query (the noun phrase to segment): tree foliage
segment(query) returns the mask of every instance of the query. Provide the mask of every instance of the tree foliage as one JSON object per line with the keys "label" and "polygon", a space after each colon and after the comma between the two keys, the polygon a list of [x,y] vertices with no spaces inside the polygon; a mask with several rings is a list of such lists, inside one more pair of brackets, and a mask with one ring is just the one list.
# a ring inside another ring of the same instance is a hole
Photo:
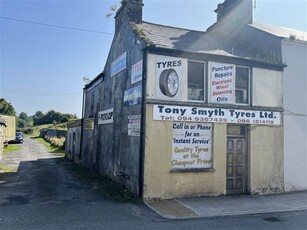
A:
{"label": "tree foliage", "polygon": [[21,112],[17,118],[17,127],[20,128],[25,128],[32,127],[33,125],[33,123],[32,118],[27,115],[27,113],[23,112]]}
{"label": "tree foliage", "polygon": [[0,114],[5,115],[12,116],[16,116],[16,112],[14,108],[11,104],[12,103],[7,102],[4,98],[1,98],[0,101]]}
{"label": "tree foliage", "polygon": [[24,112],[21,112],[17,118],[16,113],[16,112],[13,106],[3,98],[0,98],[0,114],[2,115],[15,116],[16,118],[16,124],[17,128],[28,128],[33,126],[33,125],[54,124],[67,122],[73,119],[77,119],[76,115],[69,114],[65,114],[52,110],[48,111],[45,115],[42,111],[38,111],[32,116],[28,116],[28,114]]}
{"label": "tree foliage", "polygon": [[37,111],[33,117],[32,116],[34,126],[35,125],[52,124],[62,123],[67,122],[73,119],[77,119],[75,118],[77,117],[71,114],[63,114],[59,112],[53,111],[55,110],[51,110],[44,114],[43,112],[39,111]]}
{"label": "tree foliage", "polygon": [[18,117],[18,118],[27,122],[30,120],[29,115],[28,117],[27,113],[23,112],[21,112]]}

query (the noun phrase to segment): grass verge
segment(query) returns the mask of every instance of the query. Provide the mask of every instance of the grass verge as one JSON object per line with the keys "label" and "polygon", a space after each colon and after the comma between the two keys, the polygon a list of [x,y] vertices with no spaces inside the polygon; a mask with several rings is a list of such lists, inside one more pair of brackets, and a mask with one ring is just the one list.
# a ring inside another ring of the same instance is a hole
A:
{"label": "grass verge", "polygon": [[134,194],[123,186],[113,181],[106,177],[92,172],[88,169],[84,167],[71,162],[67,163],[67,161],[64,165],[68,170],[72,172],[75,176],[83,182],[88,185],[95,191],[101,194],[105,197],[110,200],[122,202],[141,203],[142,203],[142,199]]}
{"label": "grass verge", "polygon": [[62,157],[63,156],[64,158],[65,154],[65,149],[64,151],[61,147],[53,145],[46,141],[42,138],[35,138],[35,140],[41,143],[47,147],[52,153],[60,153]]}
{"label": "grass verge", "polygon": [[[12,152],[21,149],[21,146],[20,146],[16,144],[9,144],[8,146],[4,148],[3,155],[7,155]],[[16,167],[8,167],[4,165],[1,165],[0,163],[0,173],[6,173],[15,172],[17,171]]]}
{"label": "grass verge", "polygon": [[14,167],[9,167],[2,165],[0,165],[0,173],[6,173],[15,172],[18,170]]}
{"label": "grass verge", "polygon": [[5,147],[3,152],[5,156],[6,155],[10,153],[11,152],[16,151],[22,148],[18,145],[16,144],[9,144],[6,148]]}

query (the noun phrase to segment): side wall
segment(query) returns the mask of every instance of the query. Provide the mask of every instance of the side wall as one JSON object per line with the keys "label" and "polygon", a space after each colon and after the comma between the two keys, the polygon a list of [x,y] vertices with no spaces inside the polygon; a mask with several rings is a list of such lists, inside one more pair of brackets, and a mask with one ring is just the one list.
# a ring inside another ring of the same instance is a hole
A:
{"label": "side wall", "polygon": [[303,190],[307,189],[307,99],[306,95],[307,89],[307,42],[284,41],[283,44],[283,54],[284,62],[287,66],[284,72],[284,123],[285,131],[284,135],[285,141],[284,147],[285,151],[285,159],[284,163],[285,171],[285,191]]}
{"label": "side wall", "polygon": [[[86,88],[85,95],[84,121],[83,126],[82,161],[85,165],[93,170],[105,175],[122,184],[137,194],[140,194],[139,183],[140,175],[139,171],[140,161],[140,138],[142,83],[142,72],[137,81],[132,81],[132,69],[136,70],[135,64],[139,63],[138,68],[143,66],[140,62],[143,58],[142,43],[138,41],[132,27],[128,21],[124,20],[117,29],[104,70],[104,76],[101,81]],[[87,122],[93,124],[86,127]]]}

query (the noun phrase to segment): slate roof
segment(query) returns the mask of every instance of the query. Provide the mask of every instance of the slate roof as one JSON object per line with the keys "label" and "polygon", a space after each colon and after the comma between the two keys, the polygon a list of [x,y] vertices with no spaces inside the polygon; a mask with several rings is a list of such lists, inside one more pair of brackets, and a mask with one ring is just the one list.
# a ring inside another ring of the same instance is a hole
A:
{"label": "slate roof", "polygon": [[218,47],[216,40],[209,36],[203,31],[190,30],[186,29],[173,27],[151,23],[146,22],[142,22],[142,24],[134,24],[146,36],[148,43],[157,47],[164,48],[179,50],[183,51],[204,53],[220,55],[229,56],[234,56],[224,50],[216,49],[217,45]]}
{"label": "slate roof", "polygon": [[252,23],[254,24],[250,24],[250,26],[258,29],[276,36],[283,38],[290,38],[288,39],[294,38],[295,40],[306,41],[307,41],[307,32],[297,30],[281,27],[280,27],[269,25],[260,24],[256,23]]}
{"label": "slate roof", "polygon": [[[168,26],[145,22],[143,20],[142,24],[136,24],[137,28],[141,30],[146,37],[149,43],[157,47],[180,50],[185,51],[195,52],[206,53],[229,56],[234,56],[224,50],[218,49],[215,47],[219,47],[217,39],[208,35],[208,34],[203,31],[199,31],[180,28]],[[260,30],[282,38],[296,38],[294,40],[307,41],[307,32],[286,28],[276,26],[254,23],[248,25]]]}
{"label": "slate roof", "polygon": [[[138,24],[133,24],[133,27],[140,32],[140,37],[144,36],[147,43],[152,46],[160,48],[165,48],[174,50],[199,53],[239,58],[261,62],[276,65],[282,65],[281,58],[274,53],[266,52],[266,50],[260,50],[264,55],[258,55],[259,49],[249,45],[243,46],[241,40],[227,40],[220,38],[218,34],[209,32],[192,30],[168,26],[145,22]],[[307,33],[302,31],[274,26],[273,26],[254,23],[245,25],[273,35],[279,37],[297,41],[307,41]]]}

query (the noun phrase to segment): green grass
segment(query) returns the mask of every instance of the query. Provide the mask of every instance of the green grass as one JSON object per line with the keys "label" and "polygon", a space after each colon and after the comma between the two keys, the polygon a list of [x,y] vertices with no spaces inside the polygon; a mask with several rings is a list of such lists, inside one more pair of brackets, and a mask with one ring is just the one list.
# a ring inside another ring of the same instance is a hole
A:
{"label": "green grass", "polygon": [[2,165],[0,165],[0,173],[6,173],[15,172],[18,170],[14,167],[9,167]]}
{"label": "green grass", "polygon": [[[5,148],[4,149],[3,154],[6,155],[14,151],[16,151],[22,148],[19,145],[15,144],[10,144]],[[6,173],[15,172],[17,171],[16,167],[8,167],[4,165],[1,165],[0,163],[0,173]]]}
{"label": "green grass", "polygon": [[66,161],[64,165],[69,171],[73,172],[74,177],[75,176],[83,182],[88,185],[95,191],[101,194],[108,199],[115,201],[123,202],[142,203],[142,200],[127,189],[123,186],[113,181],[106,177],[92,172],[88,169],[84,167],[71,162],[67,163]]}
{"label": "green grass", "polygon": [[16,144],[10,144],[5,148],[4,149],[4,153],[3,151],[4,155],[10,154],[8,153],[15,151],[16,151],[22,148],[18,145]]}
{"label": "green grass", "polygon": [[60,147],[59,146],[55,146],[49,143],[42,138],[35,138],[35,140],[41,143],[45,146],[46,146],[48,150],[49,150],[53,153],[61,153],[64,158],[65,155],[65,150],[64,150]]}

